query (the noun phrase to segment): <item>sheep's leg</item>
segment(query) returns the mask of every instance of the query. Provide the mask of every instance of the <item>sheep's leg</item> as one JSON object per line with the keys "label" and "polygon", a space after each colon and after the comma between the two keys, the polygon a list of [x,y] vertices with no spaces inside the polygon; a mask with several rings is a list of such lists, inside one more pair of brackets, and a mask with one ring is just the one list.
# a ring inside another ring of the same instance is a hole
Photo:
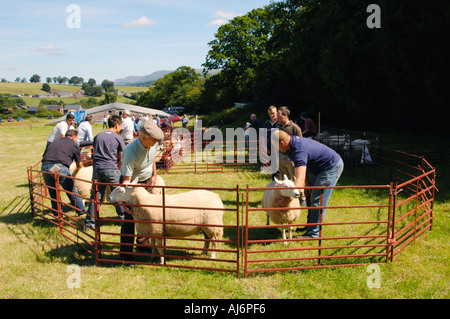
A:
{"label": "sheep's leg", "polygon": [[202,255],[207,255],[208,253],[207,249],[209,249],[209,246],[210,242],[206,240],[209,239],[210,239],[206,232],[204,231],[203,231],[205,239],[206,239],[204,243],[204,249],[201,254]]}
{"label": "sheep's leg", "polygon": [[[215,230],[207,229],[209,230],[206,231],[204,230],[205,239],[219,240],[221,236],[217,233],[213,231]],[[211,242],[211,250],[210,259],[215,259],[216,257],[216,253],[215,249],[217,249],[218,245],[218,243],[216,242]],[[209,249],[210,243],[210,241],[205,241],[204,248],[205,250],[202,253],[202,255],[207,255],[208,251],[206,249]],[[210,231],[208,232],[211,234],[208,235],[207,231]]]}
{"label": "sheep's leg", "polygon": [[285,240],[284,243],[286,246],[288,243],[286,240],[286,228],[284,227],[282,227],[282,239]]}
{"label": "sheep's leg", "polygon": [[[161,255],[160,258],[160,264],[164,264],[164,257],[162,256],[164,252],[163,248],[159,247],[155,248],[157,249],[159,255]],[[155,238],[156,245],[161,246],[162,244],[162,239],[158,238],[157,239]]]}
{"label": "sheep's leg", "polygon": [[289,239],[293,239],[292,238],[293,227],[291,225],[289,228]]}
{"label": "sheep's leg", "polygon": [[266,225],[270,225],[270,220],[269,213],[266,213],[267,217]]}

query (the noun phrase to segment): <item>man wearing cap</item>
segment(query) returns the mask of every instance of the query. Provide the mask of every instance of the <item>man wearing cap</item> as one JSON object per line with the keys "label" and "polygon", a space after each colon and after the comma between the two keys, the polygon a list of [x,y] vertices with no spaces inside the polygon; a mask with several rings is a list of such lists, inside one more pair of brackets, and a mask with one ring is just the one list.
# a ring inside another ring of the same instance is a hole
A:
{"label": "man wearing cap", "polygon": [[[124,148],[123,155],[123,165],[121,170],[122,178],[122,183],[126,184],[138,178],[140,184],[147,184],[149,191],[156,183],[157,179],[157,175],[155,158],[159,141],[164,139],[164,134],[160,128],[152,121],[145,121],[141,126],[139,132],[139,137]],[[134,223],[128,222],[123,222],[121,233],[121,244],[133,244],[135,238],[128,235],[134,235]],[[128,245],[121,245],[120,252],[132,252],[133,247]],[[130,254],[121,254],[121,260],[133,260]],[[148,239],[146,238],[137,238],[137,243],[144,244]],[[125,220],[133,220],[133,217],[125,211]]]}
{"label": "man wearing cap", "polygon": [[122,127],[121,125],[122,131],[121,136],[123,137],[125,144],[126,145],[130,144],[133,141],[134,137],[133,135],[134,131],[134,124],[132,119],[130,116],[130,112],[129,110],[125,110],[122,115],[123,120],[122,123]]}

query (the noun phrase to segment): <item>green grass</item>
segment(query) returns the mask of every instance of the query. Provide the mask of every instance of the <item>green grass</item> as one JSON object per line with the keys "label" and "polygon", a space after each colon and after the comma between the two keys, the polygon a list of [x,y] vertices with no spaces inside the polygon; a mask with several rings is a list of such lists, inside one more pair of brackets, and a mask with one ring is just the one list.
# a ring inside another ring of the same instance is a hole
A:
{"label": "green grass", "polygon": [[[41,99],[37,98],[32,98],[30,97],[36,94],[46,94],[47,92],[41,90],[43,83],[26,83],[4,82],[0,82],[0,94],[26,94],[29,96],[22,97],[27,106],[39,105]],[[63,91],[67,91],[75,93],[81,89],[81,86],[68,85],[56,84],[50,84],[52,90]],[[115,89],[128,93],[133,93],[141,91],[143,92],[149,89],[146,87],[122,86],[115,86]],[[79,104],[80,100],[89,98],[88,97],[74,98],[63,98],[54,97],[46,99],[51,99],[62,100],[66,104],[72,105],[75,104]],[[117,96],[117,102],[124,103],[128,104],[133,101],[125,97]],[[95,99],[101,100],[104,98],[102,97]]]}
{"label": "green grass", "polygon": [[[435,206],[435,221],[433,231],[422,241],[405,249],[394,263],[381,265],[381,289],[367,288],[367,266],[263,273],[252,275],[246,279],[237,279],[235,274],[146,266],[127,267],[108,264],[96,267],[93,259],[77,246],[60,235],[55,226],[31,217],[27,181],[26,168],[40,160],[45,147],[46,139],[53,127],[44,125],[48,121],[32,119],[21,122],[0,124],[0,173],[2,177],[0,186],[0,298],[77,298],[93,298],[210,299],[252,299],[256,298],[271,299],[332,298],[340,299],[391,298],[447,299],[449,295],[449,221],[450,204],[445,193],[448,188],[448,168],[443,165],[437,167],[439,192]],[[247,183],[252,187],[265,186],[269,179],[251,172],[220,174],[169,174],[164,176],[167,185],[206,186],[234,187],[237,183],[243,188]],[[358,190],[342,190],[333,192],[330,204],[361,203],[377,203],[386,200],[381,192]],[[67,267],[74,263],[81,267],[81,289],[71,289],[67,288]],[[337,212],[327,214],[327,222],[340,217],[350,220],[364,214],[375,216],[382,213],[373,208],[369,213],[359,210],[345,214]],[[346,169],[339,185],[350,185],[365,181],[357,169]],[[251,223],[265,225],[265,213],[256,213]],[[233,195],[221,192],[227,206],[233,207]],[[263,193],[255,191],[252,195],[252,205],[256,207]],[[261,231],[270,238],[280,238],[279,230]],[[227,212],[226,223],[231,223],[234,217]],[[105,211],[113,216],[113,208],[104,206]],[[271,243],[270,248],[285,247],[279,243]],[[94,134],[101,131],[101,125],[94,125]],[[370,229],[353,229],[357,233]],[[110,225],[110,229],[117,230],[118,226]],[[260,249],[259,245],[253,245],[251,249]],[[180,264],[193,262],[181,260]],[[334,232],[341,231],[337,227]]]}

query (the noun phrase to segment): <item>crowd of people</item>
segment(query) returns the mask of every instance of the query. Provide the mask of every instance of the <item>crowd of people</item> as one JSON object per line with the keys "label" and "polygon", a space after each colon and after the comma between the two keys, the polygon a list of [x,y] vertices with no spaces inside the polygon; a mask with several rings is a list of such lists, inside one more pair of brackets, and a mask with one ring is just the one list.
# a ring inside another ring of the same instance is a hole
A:
{"label": "crowd of people", "polygon": [[[133,119],[129,111],[125,110],[121,116],[113,115],[103,118],[102,123],[106,121],[108,129],[99,133],[94,138],[92,132],[93,118],[89,114],[76,130],[74,126],[75,117],[69,113],[65,120],[56,125],[49,137],[43,156],[41,169],[45,183],[48,187],[50,196],[52,200],[52,212],[55,217],[59,216],[58,212],[55,173],[58,172],[60,176],[59,183],[64,189],[72,205],[77,208],[77,212],[80,216],[86,214],[84,225],[88,228],[94,228],[94,192],[92,192],[91,201],[87,210],[79,196],[68,168],[75,162],[77,167],[73,175],[83,167],[80,151],[80,146],[93,145],[93,179],[101,183],[126,184],[139,177],[139,183],[147,185],[149,191],[156,183],[156,156],[158,143],[164,139],[163,129],[165,121],[160,122],[159,116]],[[121,259],[126,260],[133,259],[128,253],[132,247],[125,244],[134,242],[134,223],[123,222],[121,233]],[[122,205],[116,205],[116,212],[120,220],[132,220],[132,217]],[[106,187],[100,184],[98,191],[98,201],[103,202]],[[143,239],[137,238],[138,242]],[[112,186],[112,191],[116,187]]]}
{"label": "crowd of people", "polygon": [[[94,228],[94,192],[92,192],[91,202],[86,209],[74,185],[69,168],[74,161],[78,169],[82,168],[80,146],[93,145],[93,179],[101,183],[126,184],[138,178],[140,184],[145,184],[150,191],[156,184],[157,174],[155,159],[158,145],[164,138],[163,128],[173,125],[166,117],[162,122],[159,116],[146,116],[134,118],[126,109],[121,116],[113,115],[103,118],[103,131],[93,137],[92,130],[93,117],[89,115],[75,130],[73,114],[68,114],[65,120],[56,125],[48,138],[42,161],[43,178],[52,199],[52,212],[58,218],[58,210],[56,198],[55,173],[62,175],[58,182],[66,191],[72,206],[76,207],[79,215],[86,214],[85,227]],[[307,186],[335,186],[344,169],[341,157],[332,149],[310,138],[318,134],[314,123],[307,114],[302,113],[301,121],[297,124],[290,120],[290,109],[285,106],[278,107],[270,106],[268,110],[269,119],[261,126],[267,129],[269,149],[271,144],[279,151],[280,157],[278,175],[282,177],[285,175],[295,183],[296,187],[303,188]],[[324,221],[325,209],[322,210],[322,220],[320,220],[320,210],[312,208],[321,206],[321,190],[304,191],[305,195],[302,199],[310,209],[307,218],[308,226],[301,230],[306,232],[300,237],[315,238],[319,236],[319,223]],[[134,223],[123,222],[121,232],[121,259],[128,261],[132,260],[132,252],[134,240]],[[116,212],[120,220],[127,221],[133,219],[126,206],[116,205]],[[248,128],[255,128],[258,135],[261,123],[255,114],[251,114]],[[333,190],[327,188],[323,193],[323,206],[326,206]],[[105,191],[105,185],[98,188],[98,201],[103,202]],[[189,120],[185,114],[181,123],[185,128]],[[138,243],[145,243],[146,238],[135,238]]]}

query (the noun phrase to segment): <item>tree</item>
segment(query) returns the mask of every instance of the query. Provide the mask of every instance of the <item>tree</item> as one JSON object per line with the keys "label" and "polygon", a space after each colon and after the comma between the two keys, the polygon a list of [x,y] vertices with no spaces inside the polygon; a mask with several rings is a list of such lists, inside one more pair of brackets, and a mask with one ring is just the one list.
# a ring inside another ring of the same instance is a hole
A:
{"label": "tree", "polygon": [[101,101],[101,105],[113,103],[117,101],[117,96],[114,94],[110,93],[106,93],[105,92],[104,97],[105,95],[104,100]]}
{"label": "tree", "polygon": [[40,81],[41,80],[39,75],[35,74],[30,78],[29,82],[30,81],[32,83],[39,83]]}
{"label": "tree", "polygon": [[74,76],[68,80],[68,83],[72,85],[81,85],[84,81],[84,79],[82,77]]}
{"label": "tree", "polygon": [[15,101],[11,98],[10,94],[0,94],[0,111],[1,113],[5,113],[7,112],[9,108],[13,107],[16,105]]}
{"label": "tree", "polygon": [[152,108],[157,108],[161,109],[166,106],[183,106],[189,108],[191,104],[194,104],[194,97],[199,95],[194,92],[202,89],[199,88],[203,85],[199,83],[200,75],[193,68],[185,66],[181,66],[174,71],[157,80],[154,85],[150,87],[148,91],[140,95],[136,103],[139,105]]}
{"label": "tree", "polygon": [[114,82],[112,81],[110,81],[106,79],[102,82],[101,86],[103,87],[103,88],[105,92],[114,92]]}
{"label": "tree", "polygon": [[91,86],[95,86],[96,84],[96,80],[92,78],[91,77],[88,81],[88,84]]}
{"label": "tree", "polygon": [[42,90],[46,92],[50,92],[51,90],[51,88],[49,84],[48,83],[44,83],[41,89]]}
{"label": "tree", "polygon": [[83,83],[82,86],[82,90],[84,90],[85,94],[85,95],[95,97],[101,97],[103,93],[103,88],[100,86],[92,86],[88,83]]}

